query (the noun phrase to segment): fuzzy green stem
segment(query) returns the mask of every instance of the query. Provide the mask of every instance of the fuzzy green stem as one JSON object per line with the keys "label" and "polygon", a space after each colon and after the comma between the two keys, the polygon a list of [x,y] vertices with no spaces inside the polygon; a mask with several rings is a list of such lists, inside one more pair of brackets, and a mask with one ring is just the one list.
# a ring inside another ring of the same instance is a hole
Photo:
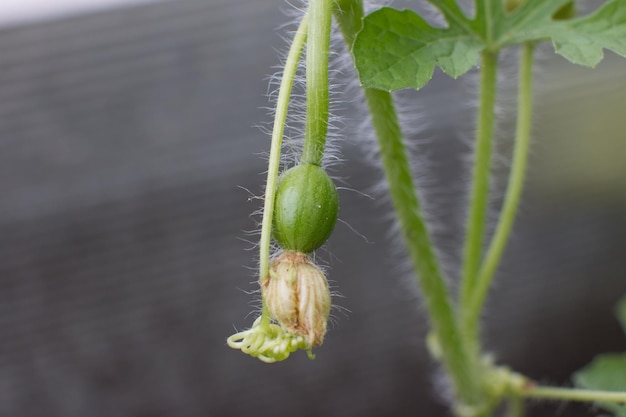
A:
{"label": "fuzzy green stem", "polygon": [[[284,129],[293,84],[298,65],[307,37],[308,17],[305,13],[293,40],[286,61],[279,89],[272,135],[266,185],[261,232],[260,247],[259,276],[261,280],[269,276],[269,264],[271,240],[271,234],[273,213],[277,183]],[[269,325],[269,316],[263,300],[262,325]]]}
{"label": "fuzzy green stem", "polygon": [[391,197],[418,279],[433,328],[441,346],[443,362],[452,378],[458,395],[464,403],[473,404],[477,402],[479,395],[475,382],[475,377],[468,366],[470,362],[459,331],[447,287],[443,278],[424,219],[421,214],[421,207],[415,191],[409,160],[406,152],[391,95],[382,91],[366,89],[365,93],[372,116],[373,123],[379,142],[381,157]]}
{"label": "fuzzy green stem", "polygon": [[470,194],[469,209],[465,242],[460,293],[461,314],[466,315],[468,304],[474,289],[482,255],[485,227],[487,216],[488,199],[492,149],[495,116],[494,115],[497,85],[497,65],[498,57],[496,53],[486,51],[482,54],[480,82],[479,103],[474,163],[472,184]]}
{"label": "fuzzy green stem", "polygon": [[329,86],[328,73],[330,38],[332,20],[333,0],[309,0],[309,8],[310,24],[308,30],[308,39],[306,55],[306,95],[307,109],[305,133],[305,142],[300,163],[321,165],[323,156],[328,126],[329,100]]}
{"label": "fuzzy green stem", "polygon": [[[450,296],[439,266],[415,190],[409,160],[402,138],[402,134],[391,93],[370,89],[363,89],[372,118],[372,123],[379,143],[382,161],[393,205],[411,258],[416,271],[430,320],[441,347],[442,360],[451,378],[458,397],[462,403],[472,406],[481,403],[481,396],[478,379],[473,373],[457,323]],[[363,9],[361,0],[338,0],[335,15],[347,44],[351,45],[362,24]]]}
{"label": "fuzzy green stem", "polygon": [[493,236],[467,306],[467,315],[463,326],[478,337],[478,321],[489,289],[510,235],[521,197],[526,171],[530,141],[532,106],[532,71],[534,46],[530,42],[522,45],[520,52],[518,96],[518,108],[516,134],[511,171],[501,214]]}
{"label": "fuzzy green stem", "polygon": [[626,392],[619,392],[579,389],[542,386],[532,386],[518,392],[520,396],[528,398],[562,400],[582,402],[599,402],[626,403]]}

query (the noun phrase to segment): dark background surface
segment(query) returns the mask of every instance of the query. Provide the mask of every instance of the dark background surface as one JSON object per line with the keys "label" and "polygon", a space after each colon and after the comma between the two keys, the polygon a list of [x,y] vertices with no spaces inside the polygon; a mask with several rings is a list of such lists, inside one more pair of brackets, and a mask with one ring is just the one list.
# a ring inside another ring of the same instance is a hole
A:
{"label": "dark background surface", "polygon": [[[387,199],[377,189],[379,170],[365,157],[373,147],[363,131],[354,130],[362,118],[354,97],[338,86],[345,141],[339,142],[345,162],[332,170],[347,189],[341,191],[341,222],[322,256],[330,266],[329,278],[342,295],[332,328],[313,362],[300,351],[283,363],[267,365],[226,347],[225,337],[253,323],[255,252],[246,231],[257,228],[250,215],[261,203],[249,196],[261,194],[268,136],[253,126],[267,122],[267,76],[279,62],[275,49],[285,48],[281,0],[179,0],[0,30],[0,347],[0,416],[127,417],[212,416],[446,416],[434,367],[423,346],[426,325],[417,290],[392,229]],[[519,218],[487,309],[486,344],[499,360],[545,383],[568,384],[568,374],[589,362],[596,352],[625,350],[626,340],[611,312],[615,301],[626,292],[626,137],[626,63],[612,55],[594,72],[568,65],[545,49],[540,51],[534,145],[529,180]],[[440,74],[420,94],[406,94],[415,104],[411,142],[419,156],[419,169],[440,249],[454,284],[460,241],[473,112],[472,77],[458,85]],[[528,416],[588,416],[592,412],[571,405],[531,406]],[[496,171],[505,174],[511,138],[501,133]],[[513,72],[506,71],[503,94],[511,102]],[[501,110],[503,132],[511,124],[512,110],[505,105]],[[496,196],[501,196],[504,180],[498,179]]]}

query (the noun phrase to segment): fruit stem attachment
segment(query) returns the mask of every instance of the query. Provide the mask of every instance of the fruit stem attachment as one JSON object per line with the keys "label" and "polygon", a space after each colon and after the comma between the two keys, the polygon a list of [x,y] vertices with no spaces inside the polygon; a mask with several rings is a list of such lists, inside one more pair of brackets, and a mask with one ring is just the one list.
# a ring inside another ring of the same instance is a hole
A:
{"label": "fruit stem attachment", "polygon": [[532,108],[532,71],[534,43],[526,43],[521,46],[519,67],[518,106],[516,134],[512,165],[505,197],[500,217],[486,255],[479,272],[470,297],[466,306],[466,316],[463,325],[474,337],[478,339],[478,321],[489,289],[507,243],[515,218],[521,197],[526,171],[530,139]]}
{"label": "fruit stem attachment", "polygon": [[323,156],[328,126],[329,100],[329,84],[328,75],[329,55],[333,0],[310,0],[308,13],[310,21],[308,29],[308,38],[306,56],[306,102],[307,108],[305,134],[305,141],[301,160],[301,164],[308,164],[321,165]]}
{"label": "fruit stem attachment", "polygon": [[[294,79],[307,37],[309,16],[305,13],[295,34],[286,60],[278,96],[272,133],[263,211],[260,245],[259,274],[260,281],[266,279],[269,275],[272,220],[274,207],[284,130]],[[261,325],[269,326],[270,320],[264,300],[263,305]]]}

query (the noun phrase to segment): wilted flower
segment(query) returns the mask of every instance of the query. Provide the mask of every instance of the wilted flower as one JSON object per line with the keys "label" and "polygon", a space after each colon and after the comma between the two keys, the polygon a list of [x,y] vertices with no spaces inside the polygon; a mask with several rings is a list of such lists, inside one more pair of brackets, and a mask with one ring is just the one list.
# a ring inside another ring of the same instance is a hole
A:
{"label": "wilted flower", "polygon": [[273,262],[270,268],[270,275],[262,283],[263,297],[271,317],[277,321],[285,330],[304,337],[310,348],[321,345],[325,336],[331,305],[331,297],[325,274],[309,258],[306,254],[294,251],[285,251]]}

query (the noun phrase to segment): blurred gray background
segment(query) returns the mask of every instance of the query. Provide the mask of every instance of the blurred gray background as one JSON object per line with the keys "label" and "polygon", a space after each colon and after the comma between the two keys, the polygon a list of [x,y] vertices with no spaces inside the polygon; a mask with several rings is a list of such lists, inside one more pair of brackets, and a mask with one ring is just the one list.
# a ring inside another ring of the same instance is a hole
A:
{"label": "blurred gray background", "polygon": [[[225,337],[253,322],[256,253],[246,232],[257,227],[250,214],[261,204],[250,196],[262,193],[268,137],[256,125],[268,123],[267,76],[280,61],[276,49],[285,49],[283,0],[177,0],[122,7],[45,21],[9,25],[0,29],[0,355],[0,416],[14,417],[333,416],[449,416],[438,390],[436,370],[423,345],[426,326],[419,295],[398,242],[393,237],[387,198],[375,189],[381,174],[366,156],[373,146],[355,128],[364,119],[354,95],[345,95],[340,106],[345,140],[339,142],[345,162],[332,169],[344,188],[341,192],[341,220],[322,257],[330,267],[329,277],[341,295],[332,328],[313,362],[300,351],[283,363],[267,365],[226,347]],[[611,55],[594,71],[569,65],[545,48],[538,55],[534,142],[525,200],[486,312],[486,343],[497,359],[545,383],[569,384],[568,376],[602,351],[625,351],[626,339],[612,313],[613,305],[626,290],[626,61]],[[409,139],[423,161],[420,170],[439,246],[454,280],[459,250],[473,114],[472,76],[459,84],[438,73],[432,83],[418,94],[409,93],[420,128]],[[501,196],[506,173],[513,109],[501,108],[500,156],[496,162],[496,197]],[[594,410],[569,404],[530,405],[528,416],[591,416]],[[511,103],[514,71],[506,71],[502,96]]]}

